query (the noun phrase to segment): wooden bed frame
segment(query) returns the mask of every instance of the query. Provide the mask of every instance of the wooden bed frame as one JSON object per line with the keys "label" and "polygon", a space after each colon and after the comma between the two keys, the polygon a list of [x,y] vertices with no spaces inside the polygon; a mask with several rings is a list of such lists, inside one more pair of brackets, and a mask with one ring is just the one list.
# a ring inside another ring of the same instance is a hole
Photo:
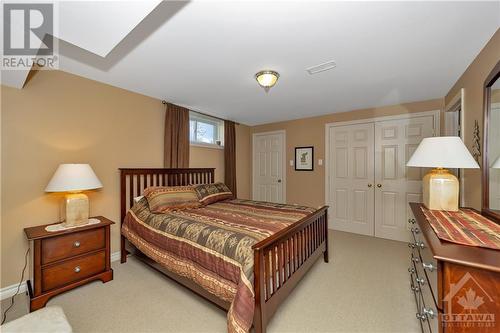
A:
{"label": "wooden bed frame", "polygon": [[[285,299],[319,257],[323,255],[324,261],[328,263],[328,237],[327,206],[323,206],[314,212],[284,229],[254,245],[254,277],[255,309],[253,325],[256,333],[265,332],[268,323],[278,307]],[[179,186],[193,184],[214,183],[214,168],[165,169],[159,168],[120,168],[121,225],[128,210],[133,204],[133,198],[142,195],[143,190],[149,186]],[[144,262],[227,311],[230,304],[218,298],[190,280],[171,272],[136,249],[122,234],[121,239],[121,263],[126,263],[127,253],[132,253]],[[271,273],[270,267],[277,267],[277,272]]]}

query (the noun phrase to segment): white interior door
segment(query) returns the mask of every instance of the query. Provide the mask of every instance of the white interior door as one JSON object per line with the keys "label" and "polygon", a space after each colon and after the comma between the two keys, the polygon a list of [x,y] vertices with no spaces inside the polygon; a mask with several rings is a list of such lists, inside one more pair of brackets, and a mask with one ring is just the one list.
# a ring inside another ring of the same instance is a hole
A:
{"label": "white interior door", "polygon": [[409,240],[407,228],[407,220],[410,215],[408,202],[422,202],[422,187],[421,180],[426,170],[421,168],[409,168],[405,165],[423,138],[434,136],[434,116],[423,116],[408,119],[392,120],[376,122],[375,127],[375,221],[375,236],[390,239],[404,241]]}
{"label": "white interior door", "polygon": [[328,163],[329,169],[329,201],[332,226],[334,229],[368,235],[374,235],[374,141],[374,123],[329,127],[329,159]]}
{"label": "white interior door", "polygon": [[281,203],[285,203],[284,184],[284,168],[285,136],[285,132],[275,132],[271,133],[257,133],[253,135],[253,200]]}

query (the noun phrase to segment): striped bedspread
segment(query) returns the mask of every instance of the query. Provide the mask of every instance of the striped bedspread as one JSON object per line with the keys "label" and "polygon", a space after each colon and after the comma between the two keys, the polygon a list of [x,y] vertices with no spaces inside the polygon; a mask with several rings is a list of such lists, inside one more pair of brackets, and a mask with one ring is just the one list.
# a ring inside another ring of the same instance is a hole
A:
{"label": "striped bedspread", "polygon": [[190,279],[219,298],[232,304],[228,312],[228,332],[248,332],[252,324],[254,311],[253,268],[253,245],[315,211],[313,208],[237,199],[218,202],[201,208],[177,211],[164,214],[151,213],[146,199],[142,198],[127,214],[122,229],[122,234],[142,252],[174,273]]}

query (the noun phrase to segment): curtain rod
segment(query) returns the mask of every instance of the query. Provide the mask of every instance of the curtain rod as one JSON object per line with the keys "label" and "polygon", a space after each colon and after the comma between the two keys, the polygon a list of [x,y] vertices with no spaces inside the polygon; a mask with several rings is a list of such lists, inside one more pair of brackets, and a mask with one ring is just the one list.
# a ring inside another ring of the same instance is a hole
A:
{"label": "curtain rod", "polygon": [[[189,110],[200,114],[205,116],[210,117],[224,121],[226,121],[227,120],[216,116],[215,116],[208,114],[195,110],[193,110],[189,109]],[[168,102],[164,100],[161,100],[162,104],[164,105],[168,104]],[[240,125],[240,123],[233,121],[235,124],[236,125]]]}

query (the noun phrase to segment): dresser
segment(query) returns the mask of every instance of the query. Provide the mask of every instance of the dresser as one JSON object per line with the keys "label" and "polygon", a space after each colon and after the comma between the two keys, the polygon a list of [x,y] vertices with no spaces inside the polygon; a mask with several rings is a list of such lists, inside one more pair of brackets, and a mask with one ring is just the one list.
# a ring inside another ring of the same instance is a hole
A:
{"label": "dresser", "polygon": [[102,216],[98,216],[99,223],[53,232],[46,231],[46,225],[32,227],[24,229],[26,236],[30,243],[31,262],[30,267],[30,279],[27,283],[30,300],[30,311],[34,311],[45,306],[48,300],[54,296],[89,282],[97,280],[107,282],[113,279],[113,271],[110,265],[110,226],[115,223]]}
{"label": "dresser", "polygon": [[486,248],[463,245],[440,240],[437,236],[423,212],[419,203],[409,203],[414,217],[409,219],[411,234],[411,241],[409,245],[409,287],[414,296],[416,305],[415,318],[419,321],[422,332],[455,332],[486,333],[500,332],[500,251]]}

